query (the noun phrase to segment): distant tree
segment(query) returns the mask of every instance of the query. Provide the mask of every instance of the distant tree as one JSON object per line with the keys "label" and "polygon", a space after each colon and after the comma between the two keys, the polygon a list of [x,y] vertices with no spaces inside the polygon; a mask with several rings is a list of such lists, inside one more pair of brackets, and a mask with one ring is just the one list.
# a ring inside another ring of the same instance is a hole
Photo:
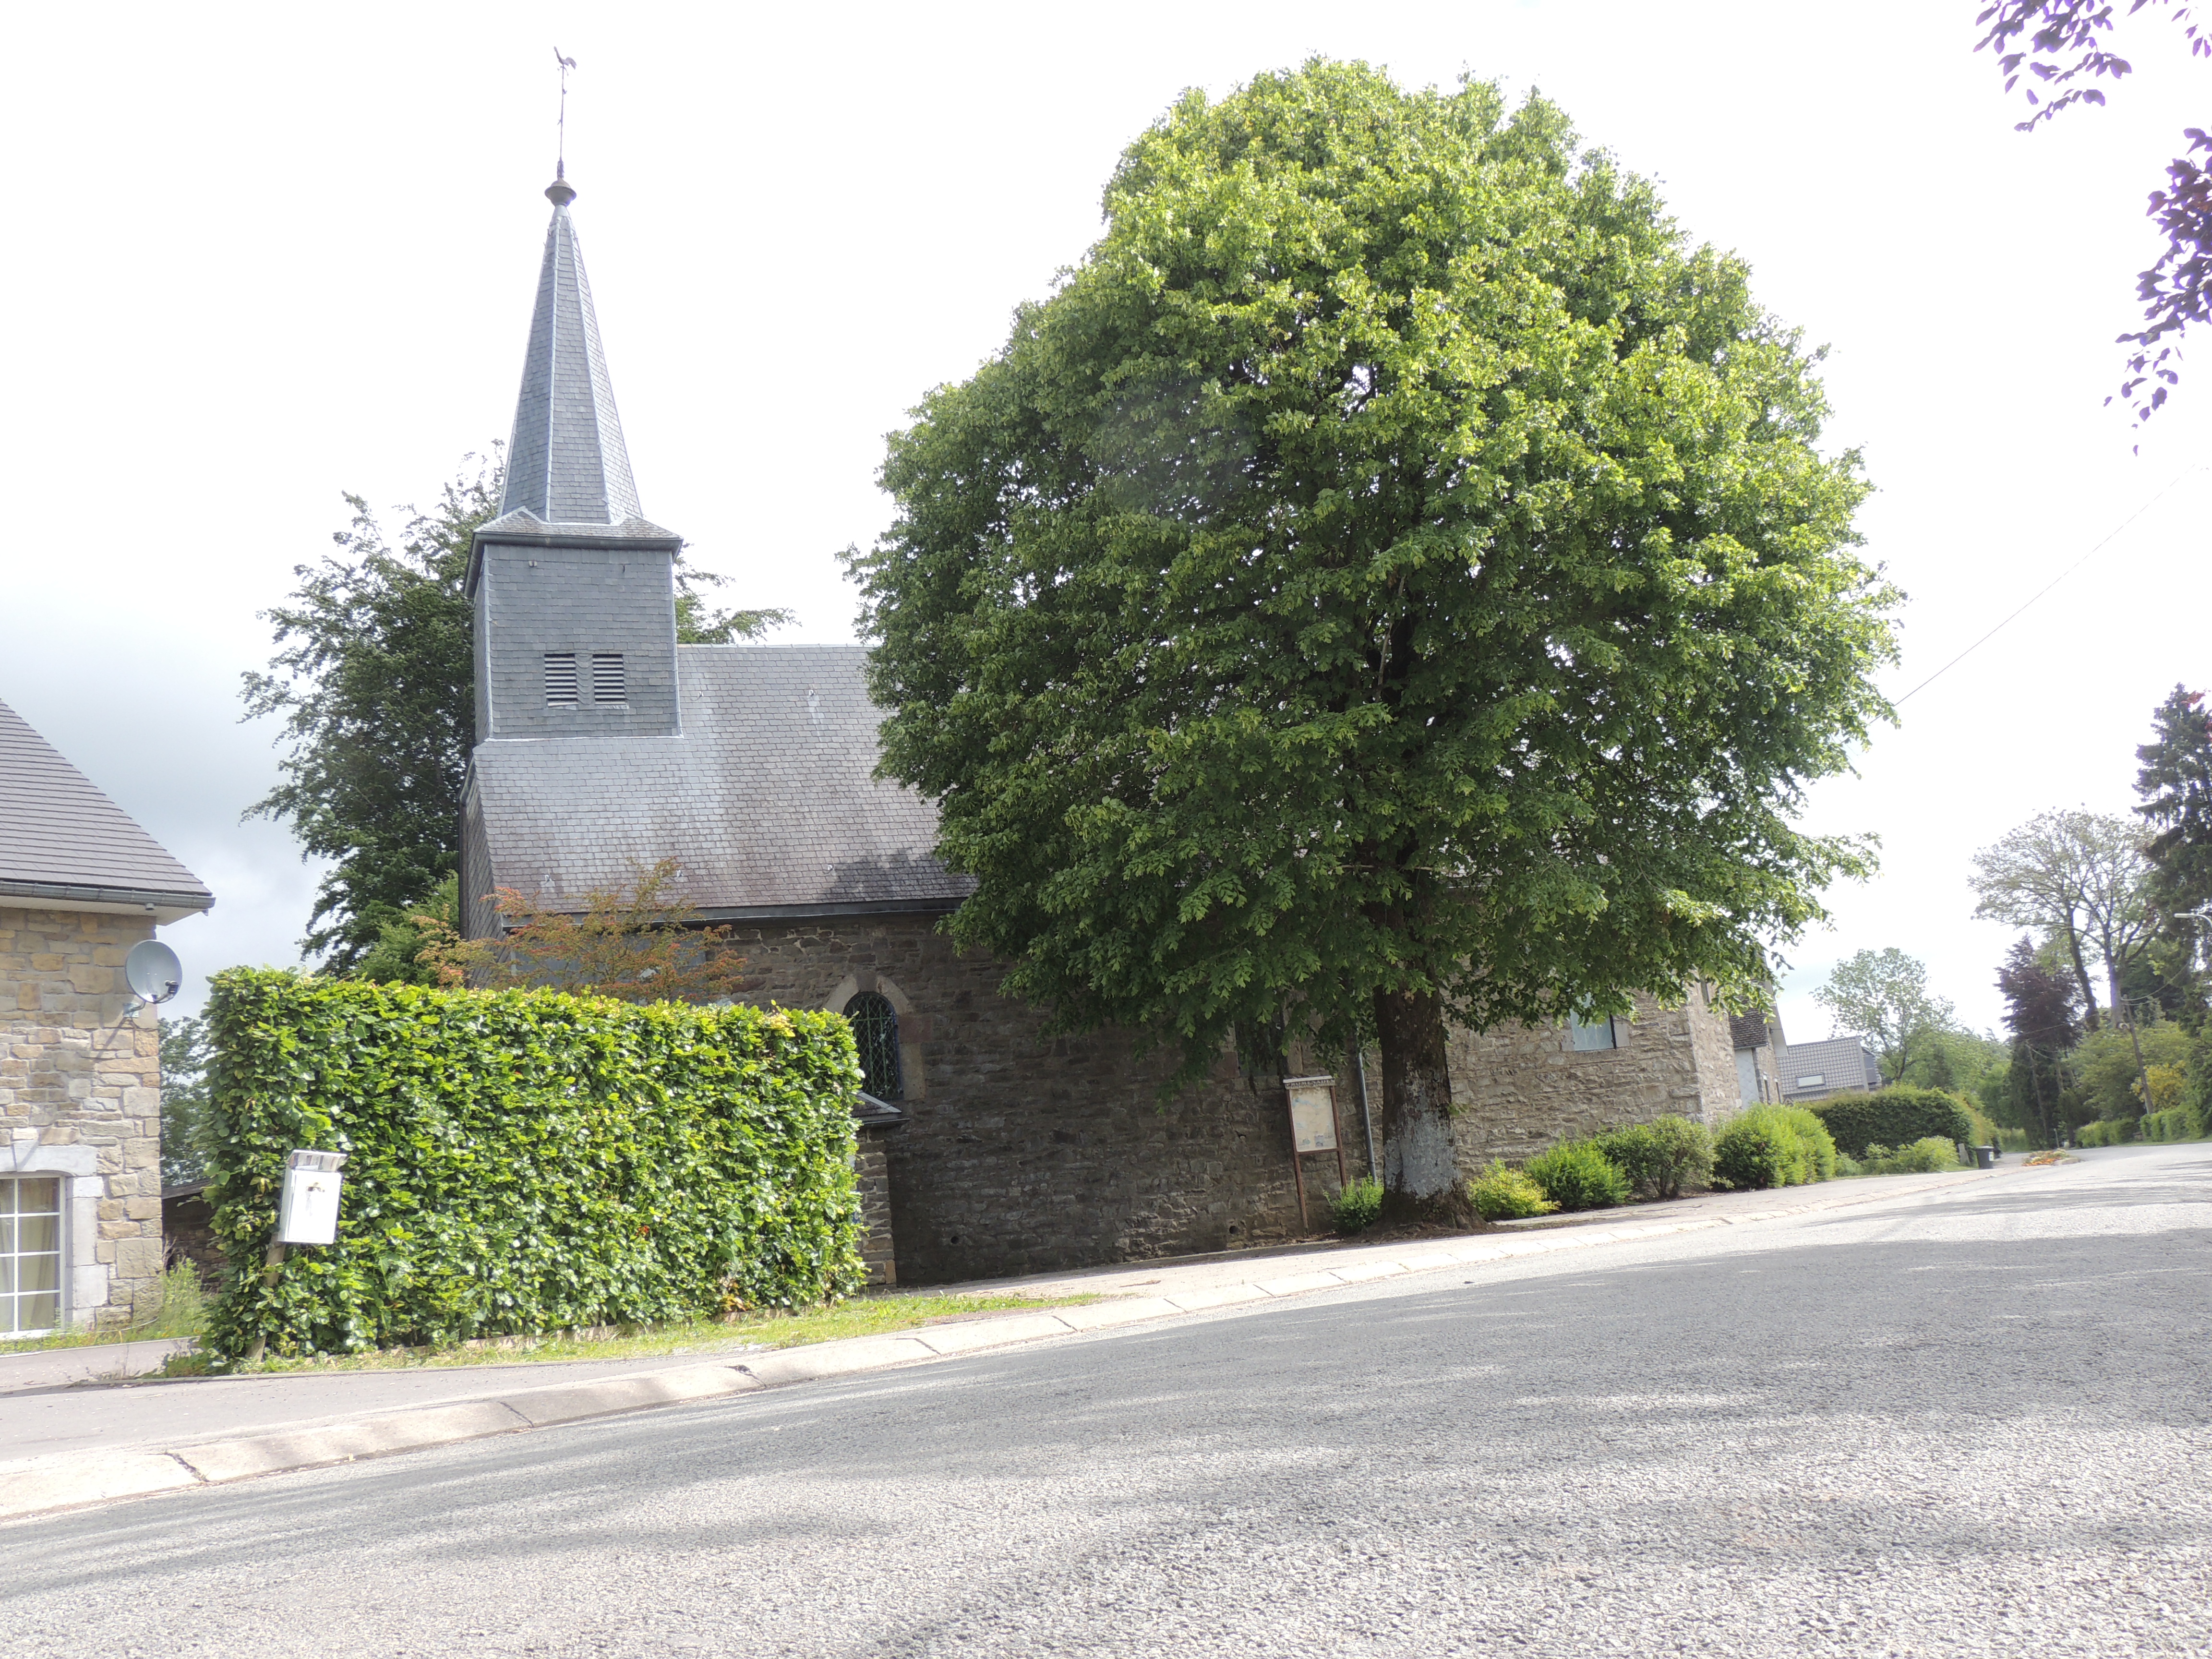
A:
{"label": "distant tree", "polygon": [[1902,1065],[1895,1082],[1978,1097],[1990,1073],[2002,1073],[2008,1063],[2009,1044],[1999,1039],[1947,1025],[1923,1030],[1911,1045],[1910,1058]]}
{"label": "distant tree", "polygon": [[1830,1012],[1842,1029],[1871,1036],[1884,1078],[1893,1082],[1900,1080],[1913,1059],[1936,1034],[1955,1030],[1954,1005],[1929,991],[1924,963],[1892,946],[1881,951],[1862,950],[1837,965],[1826,982],[1813,993],[1814,999]]}
{"label": "distant tree", "polygon": [[426,941],[420,959],[438,984],[488,988],[542,988],[641,1003],[670,1000],[702,1002],[735,997],[743,988],[745,961],[727,948],[728,928],[701,927],[691,907],[672,895],[680,878],[675,859],[662,859],[625,886],[589,890],[573,910],[554,908],[509,888],[489,895],[505,927],[499,936],[463,940],[451,921],[423,912],[408,918]]}
{"label": "distant tree", "polygon": [[[460,794],[468,757],[475,744],[471,611],[464,587],[472,533],[497,513],[503,477],[495,458],[467,457],[431,512],[412,509],[395,544],[362,496],[347,495],[352,522],[332,537],[338,551],[294,570],[299,584],[287,602],[265,612],[278,647],[268,672],[244,676],[246,718],[282,717],[283,782],[247,812],[288,823],[308,858],[328,859],[302,948],[322,955],[325,971],[349,973],[374,948],[384,929],[426,903],[458,867]],[[757,636],[791,617],[782,610],[706,611],[695,589],[724,579],[678,564],[679,642],[720,644]]]}
{"label": "distant tree", "polygon": [[1856,556],[1856,456],[1823,452],[1814,356],[1753,301],[1740,263],[1684,240],[1649,184],[1579,143],[1559,110],[1534,97],[1510,115],[1495,86],[1407,94],[1370,67],[1316,61],[1211,101],[1193,91],[1127,149],[1107,189],[1103,237],[971,380],[931,392],[886,460],[894,525],[853,567],[863,587],[886,771],[939,802],[939,854],[979,884],[949,925],[957,940],[1010,963],[1006,988],[1048,1006],[1060,1030],[1115,1023],[1182,1044],[1186,1079],[1216,1063],[1235,1029],[1268,1030],[1289,1005],[1328,1046],[1371,1031],[1382,1052],[1382,1174],[1392,1214],[1468,1212],[1455,1156],[1447,1029],[1626,1011],[1635,988],[1678,999],[1693,976],[1754,1001],[1765,978],[1762,937],[1795,934],[1835,873],[1866,866],[1856,843],[1807,837],[1790,824],[1803,783],[1844,765],[1850,742],[1887,713],[1869,674],[1891,653],[1891,589]]}
{"label": "distant tree", "polygon": [[2154,740],[2137,748],[2139,813],[2156,832],[2142,849],[2150,864],[2148,901],[2166,939],[2181,950],[2184,966],[2212,962],[2212,714],[2205,708],[2205,694],[2178,684],[2154,714]]}
{"label": "distant tree", "polygon": [[[2166,252],[2138,277],[2138,299],[2143,303],[2146,327],[2118,339],[2135,347],[2117,397],[2131,400],[2148,384],[2150,394],[2134,407],[2137,421],[2146,420],[2163,404],[2179,376],[2170,364],[2189,324],[2206,322],[2212,299],[2212,173],[2197,157],[2212,157],[2212,137],[2194,126],[2185,130],[2183,152],[2166,165],[2167,187],[2150,192],[2147,212],[2167,240]],[[2118,6],[2113,0],[2000,0],[1980,11],[1976,21],[1988,29],[1976,49],[1995,48],[2008,92],[2027,76],[2054,95],[2046,97],[2031,87],[2025,95],[2035,112],[2015,129],[2028,132],[2076,102],[2101,106],[2106,100],[2096,81],[2117,81],[2132,72],[2133,65],[2110,49]],[[2131,16],[2155,4],[2179,21],[2191,56],[2212,56],[2212,38],[2193,15],[2197,0],[2130,0],[2124,15]]]}
{"label": "distant tree", "polygon": [[2063,1059],[2081,1036],[2075,1013],[2080,994],[2076,983],[2040,957],[2032,940],[2025,936],[2018,940],[1998,971],[1997,986],[2008,1006],[2007,1024],[2014,1042],[2009,1073],[2014,1121],[2026,1125],[2041,1146],[2055,1146],[2064,1125]]}
{"label": "distant tree", "polygon": [[2149,909],[2148,867],[2140,830],[2124,817],[2077,809],[2042,813],[1974,855],[1972,882],[1978,896],[1976,916],[2050,932],[2063,944],[2075,973],[2091,1030],[2101,1023],[2088,962],[2101,962],[2113,1006],[2126,1006],[2124,981],[2147,947],[2155,926]]}
{"label": "distant tree", "polygon": [[[2112,1028],[2085,1036],[2068,1057],[2069,1079],[2096,1118],[2117,1120],[2140,1116],[2146,1109],[2144,1100],[2154,1097],[2154,1083],[2150,1074],[2161,1066],[2185,1067],[2193,1045],[2191,1037],[2176,1023],[2162,1020],[2142,1024],[2131,1033]],[[2138,1065],[2136,1044],[2140,1043],[2143,1064]]]}
{"label": "distant tree", "polygon": [[200,1137],[208,1106],[207,1068],[212,1057],[212,1042],[203,1020],[195,1015],[161,1019],[159,1048],[161,1079],[161,1171],[163,1188],[189,1185],[205,1178],[205,1158]]}

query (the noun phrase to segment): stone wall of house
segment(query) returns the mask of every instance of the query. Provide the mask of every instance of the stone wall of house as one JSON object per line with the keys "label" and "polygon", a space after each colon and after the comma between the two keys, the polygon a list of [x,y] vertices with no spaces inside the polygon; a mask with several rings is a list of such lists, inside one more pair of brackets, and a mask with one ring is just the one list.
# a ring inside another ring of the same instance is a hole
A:
{"label": "stone wall of house", "polygon": [[1457,1147],[1462,1166],[1472,1175],[1493,1158],[1517,1163],[1556,1144],[1613,1127],[1679,1114],[1716,1126],[1736,1110],[1736,1070],[1726,1015],[1708,1000],[1702,986],[1692,985],[1682,1006],[1668,1009],[1644,994],[1636,996],[1634,1018],[1615,1022],[1619,1047],[1608,1049],[1575,1051],[1566,1027],[1508,1027],[1481,1034],[1455,1030],[1449,1038]]}
{"label": "stone wall of house", "polygon": [[884,1135],[896,1131],[862,1130],[854,1160],[854,1171],[860,1200],[864,1235],[861,1249],[870,1285],[892,1285],[897,1282],[895,1235],[890,1205],[890,1179],[884,1145]]}
{"label": "stone wall of house", "polygon": [[[934,1283],[1280,1242],[1329,1224],[1325,1200],[1337,1188],[1334,1158],[1314,1156],[1305,1162],[1311,1228],[1299,1226],[1286,1103],[1278,1079],[1243,1080],[1226,1055],[1207,1079],[1162,1103],[1157,1091],[1176,1060],[1165,1052],[1139,1058],[1127,1034],[1047,1037],[1039,1010],[997,992],[1000,965],[957,955],[931,915],[892,915],[733,929],[731,944],[748,959],[748,1000],[840,1011],[862,991],[884,994],[899,1013],[906,1126],[884,1137],[900,1282]],[[1339,1087],[1340,1134],[1346,1132],[1348,1089]]]}
{"label": "stone wall of house", "polygon": [[163,1250],[159,1151],[161,1112],[158,1028],[152,1016],[126,1022],[122,965],[131,945],[154,934],[149,917],[0,907],[0,1175],[57,1175],[66,1181],[64,1306],[71,1324],[118,1322],[137,1310],[150,1313],[158,1294]]}

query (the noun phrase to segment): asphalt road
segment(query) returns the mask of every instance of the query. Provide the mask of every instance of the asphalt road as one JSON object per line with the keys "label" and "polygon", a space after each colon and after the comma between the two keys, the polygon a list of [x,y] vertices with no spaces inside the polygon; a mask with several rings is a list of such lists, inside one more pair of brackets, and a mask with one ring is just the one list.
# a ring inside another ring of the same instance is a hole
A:
{"label": "asphalt road", "polygon": [[0,1651],[96,1655],[2212,1655],[2212,1146],[2098,1151],[2076,1165],[1795,1220],[1405,1279],[1157,1327],[33,1520],[0,1529]]}

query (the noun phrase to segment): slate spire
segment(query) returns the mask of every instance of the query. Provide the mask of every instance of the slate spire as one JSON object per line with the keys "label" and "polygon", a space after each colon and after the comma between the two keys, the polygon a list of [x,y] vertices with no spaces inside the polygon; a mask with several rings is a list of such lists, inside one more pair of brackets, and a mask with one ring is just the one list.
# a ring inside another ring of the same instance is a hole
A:
{"label": "slate spire", "polygon": [[509,453],[501,514],[521,509],[548,523],[614,525],[641,516],[576,233],[568,210],[577,192],[561,176],[544,192],[553,203]]}

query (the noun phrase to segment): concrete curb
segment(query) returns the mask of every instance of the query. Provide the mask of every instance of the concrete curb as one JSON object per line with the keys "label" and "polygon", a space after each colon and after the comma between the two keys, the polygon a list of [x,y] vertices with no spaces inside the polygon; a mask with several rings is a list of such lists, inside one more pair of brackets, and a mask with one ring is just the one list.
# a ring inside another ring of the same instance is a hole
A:
{"label": "concrete curb", "polygon": [[[927,1327],[896,1335],[860,1338],[746,1356],[744,1359],[516,1390],[498,1398],[445,1404],[163,1449],[136,1449],[74,1453],[0,1462],[0,1522],[63,1509],[412,1451],[474,1439],[921,1363],[1240,1304],[1288,1298],[1401,1275],[1775,1220],[1875,1200],[1840,1198],[1785,1209],[1599,1228],[1572,1226],[1505,1237],[1425,1244],[1398,1257],[1377,1258],[1279,1278]],[[1923,1188],[1930,1191],[1990,1176],[1977,1172]]]}

